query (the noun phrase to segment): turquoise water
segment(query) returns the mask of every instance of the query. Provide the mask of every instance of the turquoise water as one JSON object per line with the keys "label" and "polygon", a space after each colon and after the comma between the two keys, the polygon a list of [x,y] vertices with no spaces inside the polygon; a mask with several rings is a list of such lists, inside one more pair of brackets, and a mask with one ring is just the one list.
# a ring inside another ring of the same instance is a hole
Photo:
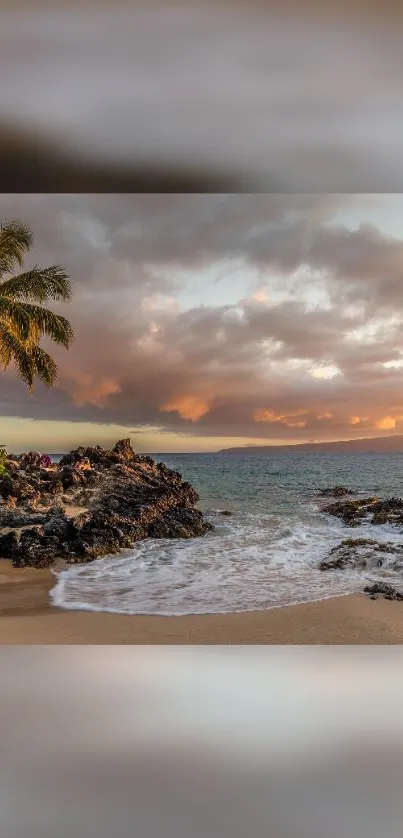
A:
{"label": "turquoise water", "polygon": [[[286,453],[269,455],[182,454],[152,455],[156,459],[179,471],[200,493],[200,508],[214,525],[214,532],[204,537],[187,541],[144,541],[117,557],[107,558],[89,565],[72,567],[60,574],[52,594],[53,602],[62,607],[126,613],[169,614],[211,613],[274,607],[319,599],[363,589],[367,582],[377,578],[392,577],[387,567],[377,571],[347,570],[324,573],[318,569],[319,562],[345,537],[352,534],[341,522],[322,513],[318,491],[326,486],[345,485],[360,494],[375,494],[381,497],[403,495],[403,454],[305,454]],[[403,534],[395,528],[364,525],[353,531],[354,536],[400,541]],[[230,518],[219,514],[224,509],[234,513]]]}

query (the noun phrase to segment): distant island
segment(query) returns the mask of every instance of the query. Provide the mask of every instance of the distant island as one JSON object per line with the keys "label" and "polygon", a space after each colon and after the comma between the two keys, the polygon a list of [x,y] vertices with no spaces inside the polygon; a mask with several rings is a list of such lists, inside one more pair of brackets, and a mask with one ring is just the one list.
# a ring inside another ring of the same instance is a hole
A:
{"label": "distant island", "polygon": [[352,453],[356,452],[360,453],[394,453],[403,452],[403,435],[392,435],[390,436],[375,438],[361,438],[357,439],[333,442],[308,443],[281,445],[250,446],[236,447],[226,449],[222,449],[216,453],[235,454],[257,454],[291,452],[310,453],[317,452]]}

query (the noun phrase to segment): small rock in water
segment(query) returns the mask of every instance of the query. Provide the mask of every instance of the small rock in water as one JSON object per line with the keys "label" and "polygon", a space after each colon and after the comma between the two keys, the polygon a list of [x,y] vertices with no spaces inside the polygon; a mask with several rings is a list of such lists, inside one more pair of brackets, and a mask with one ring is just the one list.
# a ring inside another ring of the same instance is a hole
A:
{"label": "small rock in water", "polygon": [[357,526],[371,514],[378,503],[378,499],[374,497],[365,498],[356,500],[337,501],[324,508],[323,512],[342,519],[347,526]]}
{"label": "small rock in water", "polygon": [[403,555],[403,544],[398,544],[391,542],[380,542],[373,539],[365,538],[349,538],[344,540],[330,551],[330,556],[319,564],[319,568],[324,571],[342,569],[346,567],[363,568],[371,567],[376,568],[382,567],[387,560],[389,569],[397,571],[400,567]]}
{"label": "small rock in water", "polygon": [[365,593],[369,594],[371,599],[375,599],[378,595],[389,600],[399,601],[403,601],[403,594],[390,585],[382,582],[377,582],[365,587],[364,590]]}
{"label": "small rock in water", "polygon": [[375,497],[370,497],[354,500],[336,501],[326,507],[321,511],[342,519],[345,524],[350,527],[358,526],[365,520],[374,525],[379,525],[392,524],[398,526],[403,526],[403,500],[400,498],[392,498],[381,500]]}

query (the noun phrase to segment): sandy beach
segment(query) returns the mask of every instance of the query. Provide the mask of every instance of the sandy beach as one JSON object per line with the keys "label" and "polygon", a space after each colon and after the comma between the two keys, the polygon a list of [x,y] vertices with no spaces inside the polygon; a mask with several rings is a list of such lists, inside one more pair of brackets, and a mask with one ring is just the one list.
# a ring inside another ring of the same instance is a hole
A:
{"label": "sandy beach", "polygon": [[187,644],[362,644],[403,644],[403,603],[384,600],[371,600],[363,595],[352,595],[270,610],[238,613],[176,617],[132,616],[76,611],[67,611],[50,606],[49,593],[55,579],[50,570],[14,569],[7,560],[2,560],[0,567],[0,644]]}

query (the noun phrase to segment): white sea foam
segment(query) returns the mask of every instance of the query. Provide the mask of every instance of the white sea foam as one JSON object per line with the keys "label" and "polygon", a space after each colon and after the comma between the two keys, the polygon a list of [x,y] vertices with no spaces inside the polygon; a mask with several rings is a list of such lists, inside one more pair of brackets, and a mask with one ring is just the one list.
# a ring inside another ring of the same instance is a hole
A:
{"label": "white sea foam", "polygon": [[238,511],[230,518],[223,518],[218,511],[206,514],[215,526],[214,532],[190,541],[174,540],[145,540],[121,555],[66,569],[59,574],[51,596],[53,604],[62,608],[129,614],[177,615],[232,612],[264,609],[322,599],[362,590],[367,582],[376,579],[401,581],[387,560],[382,568],[349,569],[321,572],[318,565],[346,535],[401,542],[401,533],[396,528],[364,524],[350,533],[338,520],[319,513],[316,504],[304,503],[294,517]]}

